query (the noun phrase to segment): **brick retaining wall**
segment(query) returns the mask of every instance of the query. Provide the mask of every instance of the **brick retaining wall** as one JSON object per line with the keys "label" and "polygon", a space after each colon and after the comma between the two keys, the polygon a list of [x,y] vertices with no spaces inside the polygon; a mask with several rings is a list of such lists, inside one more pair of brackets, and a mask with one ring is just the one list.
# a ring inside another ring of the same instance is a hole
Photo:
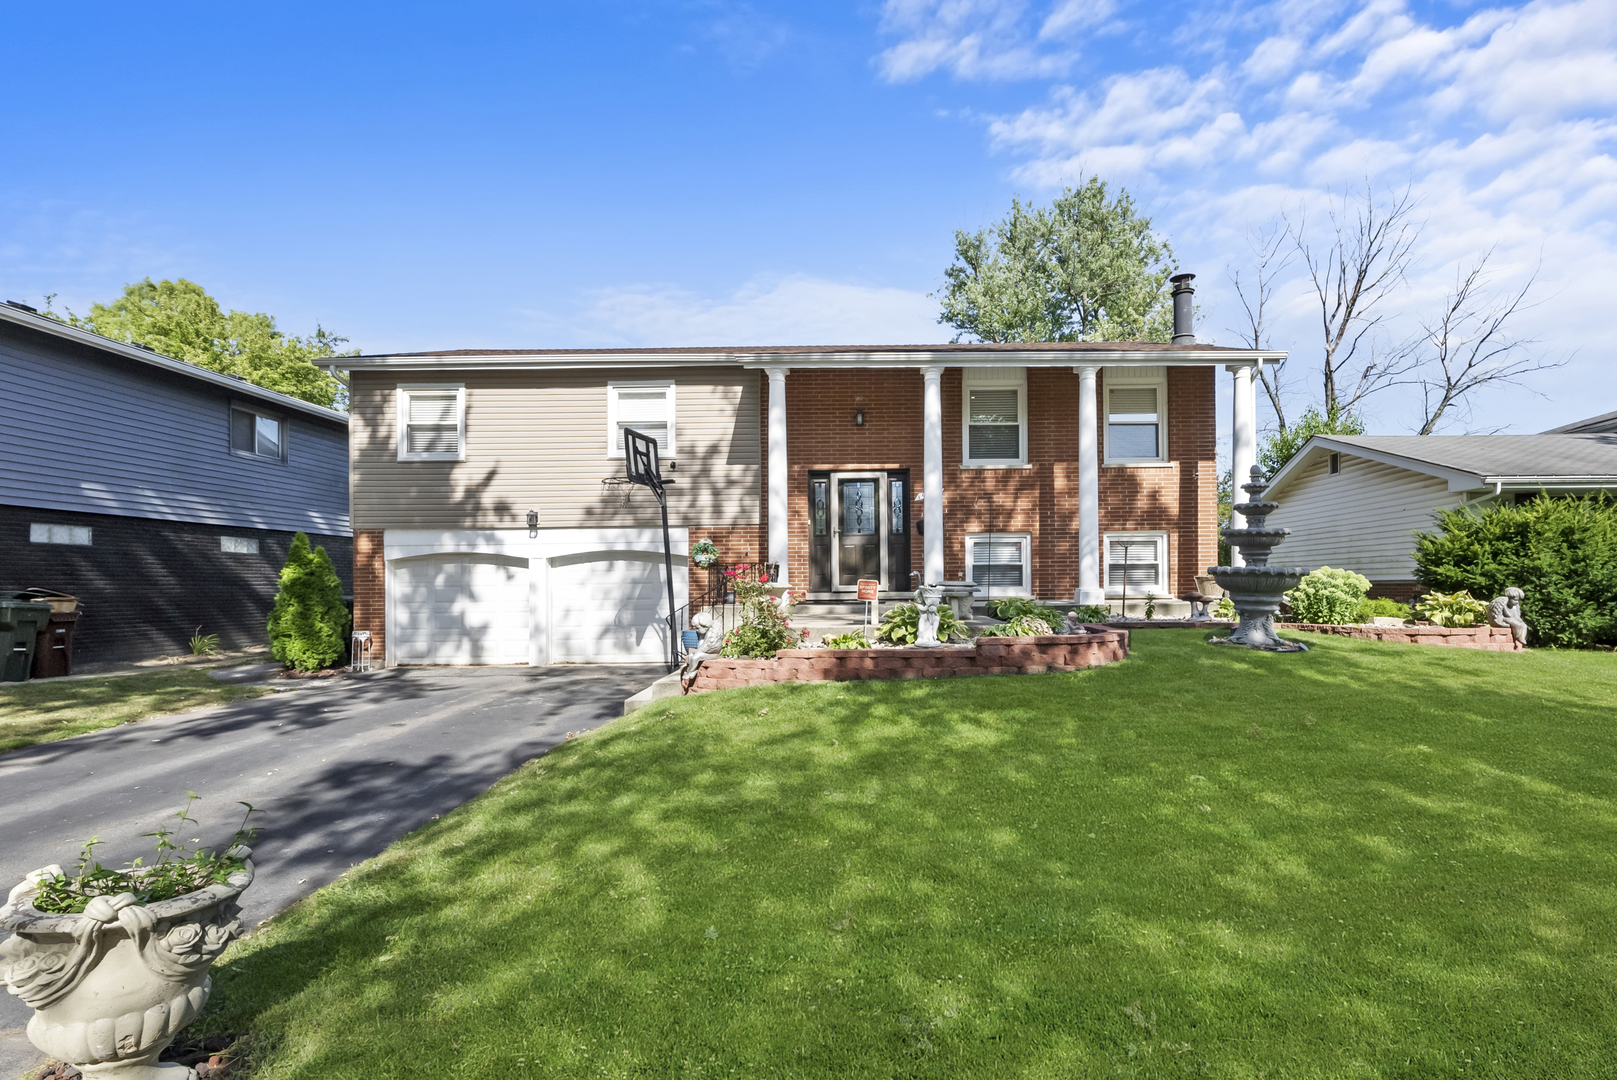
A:
{"label": "brick retaining wall", "polygon": [[1096,628],[1091,633],[1013,638],[979,638],[973,647],[850,649],[781,649],[773,659],[717,658],[704,662],[692,687],[693,692],[784,682],[888,680],[984,675],[1032,674],[1073,671],[1102,665],[1126,658],[1130,650],[1128,631]]}
{"label": "brick retaining wall", "polygon": [[1277,623],[1277,628],[1381,641],[1465,648],[1478,650],[1508,652],[1521,651],[1522,647],[1515,642],[1509,629],[1489,626],[1466,627],[1462,628],[1431,626],[1384,627],[1369,625],[1347,625],[1288,623]]}

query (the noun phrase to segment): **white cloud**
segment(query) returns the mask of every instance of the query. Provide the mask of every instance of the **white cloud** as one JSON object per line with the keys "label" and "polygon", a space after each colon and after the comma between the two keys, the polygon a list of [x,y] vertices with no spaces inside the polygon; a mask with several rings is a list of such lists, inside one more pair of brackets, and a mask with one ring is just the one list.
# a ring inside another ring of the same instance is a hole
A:
{"label": "white cloud", "polygon": [[571,313],[529,310],[520,315],[563,347],[721,346],[839,344],[912,344],[947,340],[948,330],[937,323],[938,303],[921,292],[798,275],[753,281],[722,297],[707,296],[667,285],[637,285],[594,291]]}
{"label": "white cloud", "polygon": [[893,82],[913,81],[941,69],[966,80],[1009,80],[1057,77],[1071,69],[1079,54],[1067,41],[1072,32],[1104,20],[1113,11],[1113,0],[1063,0],[1041,19],[1021,0],[888,0],[883,9],[882,30],[901,39],[878,56],[878,66],[884,77]]}
{"label": "white cloud", "polygon": [[[1381,191],[1411,185],[1426,225],[1394,335],[1441,298],[1457,267],[1493,247],[1501,287],[1524,280],[1542,258],[1537,307],[1521,316],[1520,333],[1541,340],[1547,356],[1570,354],[1583,382],[1598,379],[1591,354],[1608,352],[1598,310],[1605,297],[1590,281],[1617,272],[1617,0],[1547,0],[1479,10],[1445,26],[1399,0],[1361,0],[1346,9],[1330,0],[1286,0],[1258,8],[1209,12],[1181,40],[1175,63],[1162,65],[1159,52],[1142,50],[1101,78],[1052,84],[1042,103],[986,121],[991,148],[1010,158],[1013,179],[1048,190],[1090,172],[1129,185],[1174,239],[1180,257],[1202,272],[1202,305],[1215,321],[1236,303],[1218,271],[1244,257],[1244,232],[1280,212],[1306,209],[1317,226],[1329,201],[1369,180]],[[1545,405],[1519,393],[1492,403],[1529,431],[1582,408],[1565,373],[1544,376],[1543,388],[1562,401]],[[1282,290],[1278,345],[1314,353],[1319,316],[1300,278]],[[1001,52],[1038,47],[1033,24],[1021,17],[1001,24]],[[1388,404],[1388,430],[1408,420]]]}

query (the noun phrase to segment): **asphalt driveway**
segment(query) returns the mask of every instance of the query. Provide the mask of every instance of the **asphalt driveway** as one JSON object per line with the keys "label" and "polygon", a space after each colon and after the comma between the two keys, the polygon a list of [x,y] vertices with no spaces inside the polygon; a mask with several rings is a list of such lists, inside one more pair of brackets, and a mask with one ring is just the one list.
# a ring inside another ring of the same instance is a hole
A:
{"label": "asphalt driveway", "polygon": [[[243,924],[250,927],[332,880],[420,824],[467,801],[522,764],[564,740],[567,733],[592,729],[621,714],[623,700],[664,674],[661,666],[627,665],[477,668],[396,668],[347,679],[312,681],[290,692],[133,724],[0,756],[0,880],[7,889],[32,868],[75,861],[81,841],[99,835],[98,860],[113,866],[152,852],[152,840],[141,835],[173,819],[192,790],[201,797],[192,810],[202,824],[179,835],[215,846],[228,842],[246,801],[264,810],[254,848],[258,879],[243,897]],[[21,1032],[31,1012],[12,996],[0,992],[0,1078],[9,1079],[42,1060]]]}

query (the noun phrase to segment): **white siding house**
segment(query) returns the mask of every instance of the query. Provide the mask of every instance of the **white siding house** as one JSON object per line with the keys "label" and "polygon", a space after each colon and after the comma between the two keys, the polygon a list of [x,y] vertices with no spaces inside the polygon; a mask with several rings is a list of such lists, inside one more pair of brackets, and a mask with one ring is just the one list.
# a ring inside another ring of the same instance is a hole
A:
{"label": "white siding house", "polygon": [[1281,504],[1268,523],[1292,530],[1278,554],[1284,564],[1312,569],[1325,565],[1356,571],[1373,581],[1377,594],[1406,598],[1415,592],[1415,533],[1435,530],[1437,511],[1531,498],[1539,493],[1580,494],[1601,490],[1617,492],[1617,436],[1607,433],[1480,436],[1315,436],[1272,479],[1267,497]]}

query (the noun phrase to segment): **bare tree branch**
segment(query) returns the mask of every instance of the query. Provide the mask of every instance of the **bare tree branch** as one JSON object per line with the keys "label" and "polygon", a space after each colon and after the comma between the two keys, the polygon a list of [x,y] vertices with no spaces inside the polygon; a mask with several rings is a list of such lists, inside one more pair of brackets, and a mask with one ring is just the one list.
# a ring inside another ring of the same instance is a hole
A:
{"label": "bare tree branch", "polygon": [[[1287,232],[1304,262],[1319,301],[1324,343],[1322,367],[1324,401],[1328,415],[1353,412],[1367,396],[1394,383],[1407,369],[1407,349],[1377,350],[1373,332],[1382,322],[1381,304],[1404,279],[1423,225],[1412,218],[1416,206],[1411,186],[1379,203],[1368,179],[1361,196],[1344,194],[1341,207],[1331,211],[1332,243],[1323,253],[1310,246],[1305,236],[1306,218],[1300,213],[1296,222],[1286,219]],[[1358,373],[1351,390],[1344,392],[1345,376],[1354,369]]]}
{"label": "bare tree branch", "polygon": [[1549,362],[1527,352],[1537,341],[1511,337],[1505,325],[1524,305],[1525,298],[1539,276],[1537,267],[1520,289],[1496,301],[1489,300],[1487,266],[1495,251],[1489,248],[1467,273],[1459,276],[1436,323],[1425,325],[1420,345],[1428,354],[1420,358],[1423,420],[1419,435],[1431,435],[1450,411],[1469,415],[1468,395],[1482,387],[1495,383],[1520,385],[1520,378],[1530,373],[1563,366],[1564,362]]}
{"label": "bare tree branch", "polygon": [[[1267,347],[1267,309],[1273,294],[1275,280],[1287,267],[1296,254],[1295,249],[1285,249],[1289,234],[1279,221],[1249,230],[1248,241],[1252,254],[1252,274],[1247,283],[1242,283],[1241,270],[1227,271],[1243,305],[1248,325],[1244,330],[1234,331],[1250,349],[1259,350]],[[1279,433],[1284,436],[1288,429],[1281,394],[1281,381],[1286,360],[1259,367],[1258,373],[1275,415]]]}

